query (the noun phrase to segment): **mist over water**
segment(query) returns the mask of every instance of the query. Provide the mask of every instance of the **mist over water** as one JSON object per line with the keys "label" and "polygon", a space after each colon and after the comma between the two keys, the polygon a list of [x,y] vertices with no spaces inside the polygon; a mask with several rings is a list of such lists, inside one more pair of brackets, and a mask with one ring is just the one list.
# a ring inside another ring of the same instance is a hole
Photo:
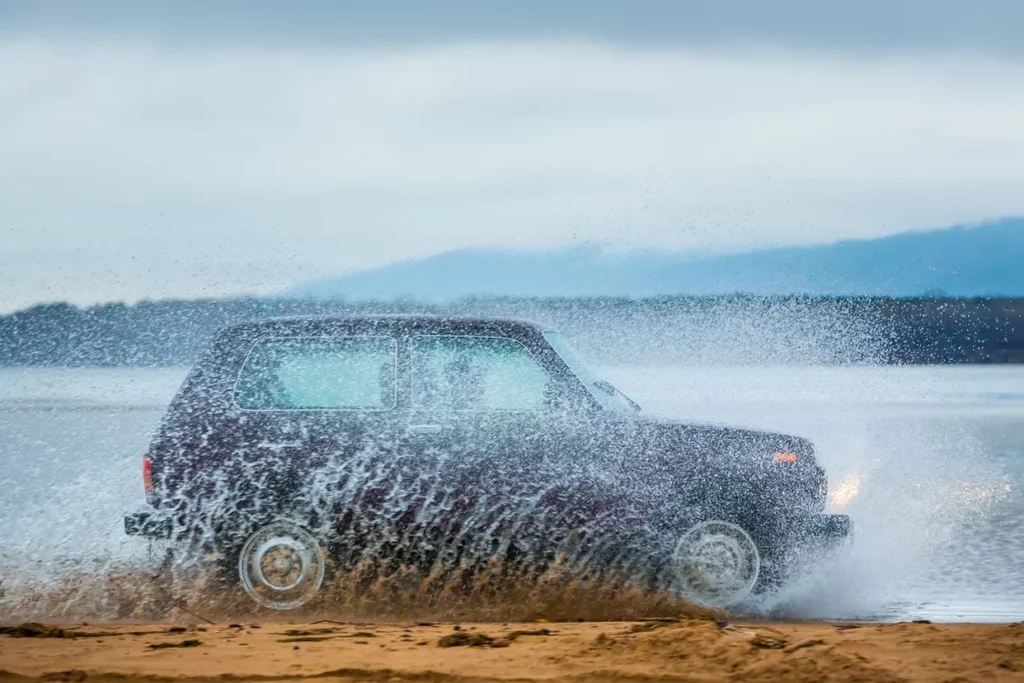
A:
{"label": "mist over water", "polygon": [[[831,484],[830,508],[850,514],[857,525],[853,547],[794,585],[754,606],[760,613],[798,618],[924,618],[958,620],[1019,620],[1024,614],[1024,504],[1018,485],[1024,473],[1024,367],[704,367],[677,366],[603,368],[602,373],[651,412],[675,418],[732,423],[799,434],[814,439]],[[123,566],[152,567],[147,543],[123,535],[122,513],[142,503],[140,459],[165,407],[187,370],[173,369],[0,369],[0,517],[6,521],[0,530],[0,612],[15,613],[15,599],[27,585],[39,596],[71,573],[98,576]],[[76,605],[35,600],[34,609],[57,615],[77,615]]]}

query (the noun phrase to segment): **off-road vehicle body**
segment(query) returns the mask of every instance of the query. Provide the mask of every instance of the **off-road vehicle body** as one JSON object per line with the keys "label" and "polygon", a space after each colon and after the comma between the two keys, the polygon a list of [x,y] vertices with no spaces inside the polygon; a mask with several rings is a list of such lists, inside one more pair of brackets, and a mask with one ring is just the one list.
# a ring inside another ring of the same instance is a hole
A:
{"label": "off-road vehicle body", "polygon": [[833,546],[850,533],[846,516],[823,514],[828,483],[811,444],[801,437],[655,418],[582,366],[558,334],[519,320],[420,316],[362,316],[265,320],[233,326],[221,332],[173,400],[144,460],[147,508],[126,518],[127,533],[173,539],[185,548],[213,550],[256,600],[278,609],[298,606],[317,594],[327,565],[350,567],[367,557],[425,569],[487,561],[543,567],[557,556],[595,573],[617,572],[709,604],[728,604],[784,579],[794,555]]}

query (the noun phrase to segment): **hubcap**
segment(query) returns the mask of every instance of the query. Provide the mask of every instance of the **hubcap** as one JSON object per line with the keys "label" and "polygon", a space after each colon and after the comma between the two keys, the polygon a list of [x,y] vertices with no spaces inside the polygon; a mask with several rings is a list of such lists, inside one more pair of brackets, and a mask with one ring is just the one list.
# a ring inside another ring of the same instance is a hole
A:
{"label": "hubcap", "polygon": [[677,545],[674,557],[674,567],[678,590],[684,597],[706,606],[723,607],[739,603],[750,594],[757,581],[760,570],[760,559],[757,547],[747,532],[737,525],[725,521],[712,520],[698,524],[686,532]]}
{"label": "hubcap", "polygon": [[296,525],[285,522],[278,522],[262,528],[251,535],[244,545],[239,558],[239,575],[244,589],[257,602],[272,609],[283,610],[297,608],[312,599],[321,587],[324,575],[324,559],[318,542],[309,532]]}

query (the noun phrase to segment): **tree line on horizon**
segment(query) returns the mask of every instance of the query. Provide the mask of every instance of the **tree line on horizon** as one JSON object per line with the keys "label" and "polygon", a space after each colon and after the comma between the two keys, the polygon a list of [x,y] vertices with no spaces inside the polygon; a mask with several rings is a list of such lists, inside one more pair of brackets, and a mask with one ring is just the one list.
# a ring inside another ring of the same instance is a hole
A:
{"label": "tree line on horizon", "polygon": [[134,304],[115,303],[78,307],[65,303],[41,304],[0,317],[0,366],[177,366],[193,364],[221,327],[247,320],[285,316],[426,313],[451,315],[511,316],[535,320],[565,333],[581,353],[593,363],[611,365],[683,363],[788,364],[939,364],[1024,362],[1024,299],[923,297],[915,298],[861,297],[758,296],[734,295],[709,297],[671,296],[648,298],[606,297],[562,298],[510,297],[470,297],[443,304],[409,300],[357,301],[304,298],[257,298],[145,301]]}

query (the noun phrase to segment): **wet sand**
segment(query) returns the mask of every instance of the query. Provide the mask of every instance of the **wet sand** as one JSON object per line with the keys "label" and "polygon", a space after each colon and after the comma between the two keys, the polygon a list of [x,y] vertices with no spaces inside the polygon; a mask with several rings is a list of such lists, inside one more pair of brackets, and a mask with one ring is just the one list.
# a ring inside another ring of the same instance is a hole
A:
{"label": "wet sand", "polygon": [[624,681],[999,681],[1024,680],[1024,625],[926,624],[727,623],[696,619],[629,622],[513,623],[433,624],[248,623],[244,624],[62,626],[63,632],[33,633],[32,629],[0,635],[0,683],[20,681],[159,681],[171,683],[205,680],[281,680],[311,678],[326,681]]}

